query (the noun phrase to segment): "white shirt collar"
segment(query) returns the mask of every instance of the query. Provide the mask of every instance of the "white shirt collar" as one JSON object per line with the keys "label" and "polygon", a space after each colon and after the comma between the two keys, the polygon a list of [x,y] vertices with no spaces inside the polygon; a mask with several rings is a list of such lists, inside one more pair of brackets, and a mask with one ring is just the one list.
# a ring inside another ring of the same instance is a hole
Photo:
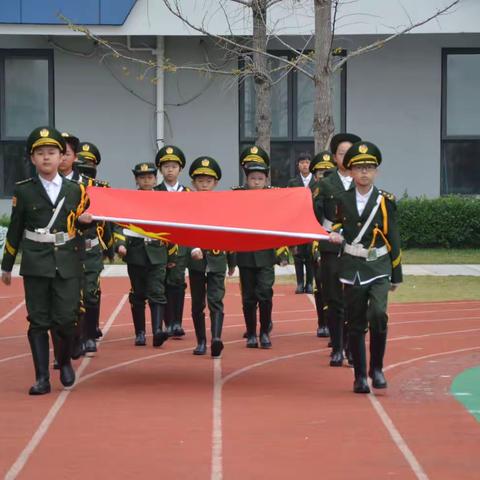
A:
{"label": "white shirt collar", "polygon": [[373,190],[373,186],[372,186],[369,191],[365,194],[364,195],[359,192],[358,189],[354,189],[356,190],[356,199],[367,200],[367,202],[371,195]]}
{"label": "white shirt collar", "polygon": [[174,192],[178,191],[179,187],[180,186],[178,180],[175,185],[172,186],[165,182],[165,185],[167,189],[167,191]]}
{"label": "white shirt collar", "polygon": [[345,176],[340,173],[340,170],[337,170],[337,173],[340,178],[345,189],[346,190],[348,190],[350,188],[352,180],[352,177],[350,176]]}
{"label": "white shirt collar", "polygon": [[65,178],[71,180],[73,177],[74,173],[73,169],[69,174],[65,176]]}
{"label": "white shirt collar", "polygon": [[302,180],[305,187],[307,187],[308,186],[310,182],[312,177],[312,173],[308,173],[310,174],[306,177],[300,174],[300,176]]}
{"label": "white shirt collar", "polygon": [[52,184],[57,187],[62,185],[62,178],[57,172],[56,176],[50,181],[51,180],[44,179],[40,174],[39,177],[43,186],[46,187]]}

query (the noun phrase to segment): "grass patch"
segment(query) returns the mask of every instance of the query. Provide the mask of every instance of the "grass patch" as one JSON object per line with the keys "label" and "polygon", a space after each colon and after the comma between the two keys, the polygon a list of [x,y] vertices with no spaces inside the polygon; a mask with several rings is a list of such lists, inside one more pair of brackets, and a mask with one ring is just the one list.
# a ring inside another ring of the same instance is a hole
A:
{"label": "grass patch", "polygon": [[402,263],[405,264],[480,264],[480,249],[408,249],[402,251]]}

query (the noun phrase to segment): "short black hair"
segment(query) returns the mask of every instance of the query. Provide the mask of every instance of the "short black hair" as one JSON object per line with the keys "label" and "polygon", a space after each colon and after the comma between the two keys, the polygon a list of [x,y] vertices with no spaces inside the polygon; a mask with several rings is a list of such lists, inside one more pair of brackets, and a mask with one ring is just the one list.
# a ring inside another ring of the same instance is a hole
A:
{"label": "short black hair", "polygon": [[311,156],[309,152],[301,152],[298,157],[297,159],[297,163],[298,163],[302,160],[307,160],[311,161]]}

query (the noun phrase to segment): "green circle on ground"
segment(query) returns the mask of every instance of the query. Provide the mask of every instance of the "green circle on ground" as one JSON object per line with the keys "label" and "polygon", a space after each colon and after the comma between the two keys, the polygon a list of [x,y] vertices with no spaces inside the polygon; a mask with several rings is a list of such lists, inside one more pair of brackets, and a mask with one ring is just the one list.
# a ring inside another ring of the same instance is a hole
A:
{"label": "green circle on ground", "polygon": [[464,371],[455,377],[451,386],[451,391],[453,395],[467,410],[470,413],[480,422],[480,366],[478,366]]}

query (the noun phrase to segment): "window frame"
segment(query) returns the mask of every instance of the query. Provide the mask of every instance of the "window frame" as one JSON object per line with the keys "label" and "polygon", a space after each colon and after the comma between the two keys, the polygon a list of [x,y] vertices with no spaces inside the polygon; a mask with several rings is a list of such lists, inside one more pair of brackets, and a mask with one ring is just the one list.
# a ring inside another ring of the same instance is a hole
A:
{"label": "window frame", "polygon": [[480,135],[448,135],[447,130],[447,118],[448,114],[447,110],[448,94],[448,55],[480,55],[480,48],[457,47],[455,48],[442,48],[441,73],[441,114],[440,137],[441,162],[440,169],[440,195],[444,195],[453,194],[449,190],[447,183],[446,145],[451,143],[476,142],[480,143]]}

